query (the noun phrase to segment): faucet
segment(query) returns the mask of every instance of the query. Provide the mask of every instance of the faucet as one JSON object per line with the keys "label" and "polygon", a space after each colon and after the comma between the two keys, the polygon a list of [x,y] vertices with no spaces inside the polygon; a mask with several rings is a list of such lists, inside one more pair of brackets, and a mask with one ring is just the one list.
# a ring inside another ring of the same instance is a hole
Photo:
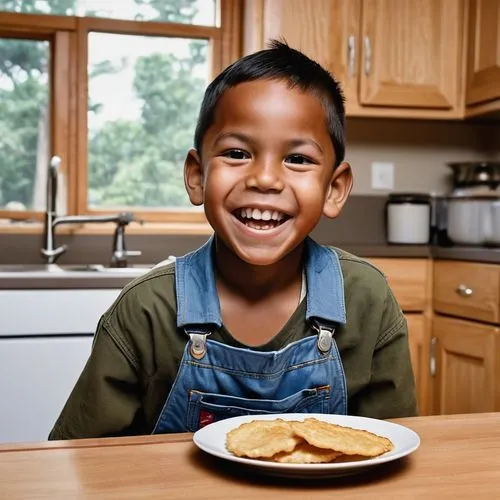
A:
{"label": "faucet", "polygon": [[58,171],[61,162],[61,158],[57,156],[53,156],[50,161],[49,165],[47,181],[47,189],[46,210],[44,220],[44,246],[41,250],[42,255],[46,258],[48,264],[54,264],[58,257],[68,249],[66,244],[56,247],[55,236],[55,229],[58,225],[65,224],[100,223],[106,223],[113,222],[117,224],[113,242],[113,251],[111,261],[111,267],[127,267],[127,257],[142,255],[142,251],[127,251],[125,246],[124,229],[128,224],[134,220],[133,214],[129,212],[124,212],[114,215],[92,216],[79,215],[57,216],[56,210],[57,196]]}

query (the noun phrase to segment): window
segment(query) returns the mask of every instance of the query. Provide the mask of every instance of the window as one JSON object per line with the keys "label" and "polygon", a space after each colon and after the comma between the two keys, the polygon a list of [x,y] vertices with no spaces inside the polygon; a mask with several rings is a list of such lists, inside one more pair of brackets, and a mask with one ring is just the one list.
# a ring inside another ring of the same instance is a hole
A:
{"label": "window", "polygon": [[49,41],[2,37],[0,43],[0,208],[21,211],[43,210],[45,191],[45,181],[50,144],[50,120],[49,111],[51,46]]}
{"label": "window", "polygon": [[136,211],[141,220],[187,222],[204,220],[201,210],[190,205],[183,184],[183,163],[188,148],[192,146],[195,124],[204,90],[214,75],[239,55],[239,0],[0,0],[0,217],[15,219],[42,219],[45,208],[46,174],[51,155],[58,155],[62,159],[57,212],[82,214],[113,213],[123,210]]}
{"label": "window", "polygon": [[210,73],[207,57],[208,43],[204,40],[127,35],[91,32],[88,41],[88,204],[90,208],[122,207],[165,210],[191,207],[184,187],[182,166],[188,149],[192,146],[192,138],[199,107]]}

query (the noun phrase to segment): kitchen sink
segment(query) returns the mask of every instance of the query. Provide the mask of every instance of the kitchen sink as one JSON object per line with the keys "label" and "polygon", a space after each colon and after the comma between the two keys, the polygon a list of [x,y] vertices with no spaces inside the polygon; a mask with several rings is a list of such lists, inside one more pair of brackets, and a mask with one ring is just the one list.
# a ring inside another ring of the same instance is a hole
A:
{"label": "kitchen sink", "polygon": [[82,265],[67,265],[61,267],[62,272],[90,272],[112,274],[138,274],[146,272],[153,267],[148,265],[140,266],[142,265],[137,265],[129,267],[111,267],[105,266],[98,264],[86,264]]}

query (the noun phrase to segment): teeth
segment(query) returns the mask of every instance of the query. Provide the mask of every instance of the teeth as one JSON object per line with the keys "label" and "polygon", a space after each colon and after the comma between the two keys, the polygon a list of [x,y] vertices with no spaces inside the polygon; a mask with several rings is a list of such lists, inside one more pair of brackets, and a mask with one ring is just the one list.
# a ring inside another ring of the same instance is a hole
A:
{"label": "teeth", "polygon": [[240,216],[243,218],[249,219],[269,221],[269,220],[280,221],[284,218],[284,214],[275,210],[271,211],[272,210],[266,210],[262,211],[256,208],[252,209],[253,208],[241,208],[239,211]]}
{"label": "teeth", "polygon": [[262,212],[261,211],[257,209],[253,209],[252,216],[253,219],[257,220],[261,220],[262,216]]}

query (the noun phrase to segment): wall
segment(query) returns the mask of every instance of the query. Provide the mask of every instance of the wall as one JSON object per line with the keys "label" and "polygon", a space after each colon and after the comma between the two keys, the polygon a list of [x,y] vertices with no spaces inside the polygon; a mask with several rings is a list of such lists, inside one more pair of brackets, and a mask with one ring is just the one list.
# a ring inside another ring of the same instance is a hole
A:
{"label": "wall", "polygon": [[[324,217],[312,233],[313,238],[320,243],[341,246],[356,253],[352,246],[367,245],[376,246],[385,244],[384,208],[385,204],[385,196],[354,196],[350,198],[338,219],[333,221]],[[127,249],[142,251],[142,256],[130,259],[130,264],[153,264],[165,259],[170,255],[182,255],[201,246],[210,237],[206,235],[186,235],[182,236],[168,235],[126,235]],[[108,264],[111,257],[112,235],[58,235],[57,244],[66,244],[69,250],[57,261],[61,264],[88,264],[93,263]],[[43,243],[41,235],[11,234],[0,234],[0,264],[35,264],[44,262],[40,250]]]}
{"label": "wall", "polygon": [[[353,193],[341,215],[336,221],[322,220],[312,235],[320,243],[339,245],[381,245],[385,244],[384,220],[385,191],[371,189],[371,161],[390,161],[395,163],[395,191],[439,192],[448,189],[449,170],[446,166],[446,161],[485,160],[500,160],[500,121],[493,123],[471,123],[405,120],[361,119],[347,118],[347,158],[353,166],[355,180]],[[164,235],[150,236],[128,235],[127,239],[128,249],[142,249],[144,255],[130,262],[145,263],[156,263],[171,254],[180,255],[197,247],[207,240],[207,236],[182,236]],[[60,235],[57,242],[69,244],[69,251],[60,259],[60,263],[108,263],[111,253],[112,236],[76,236]],[[41,235],[16,235],[0,234],[0,264],[27,263],[43,263],[40,251],[42,240]]]}
{"label": "wall", "polygon": [[445,192],[449,190],[449,175],[451,170],[446,166],[446,162],[455,161],[500,160],[500,121],[492,122],[451,122],[407,120],[347,118],[346,133],[347,140],[346,157],[353,167],[354,175],[354,183],[353,194],[381,195],[388,191],[371,189],[371,165],[372,161],[395,162],[395,191],[436,192]]}

